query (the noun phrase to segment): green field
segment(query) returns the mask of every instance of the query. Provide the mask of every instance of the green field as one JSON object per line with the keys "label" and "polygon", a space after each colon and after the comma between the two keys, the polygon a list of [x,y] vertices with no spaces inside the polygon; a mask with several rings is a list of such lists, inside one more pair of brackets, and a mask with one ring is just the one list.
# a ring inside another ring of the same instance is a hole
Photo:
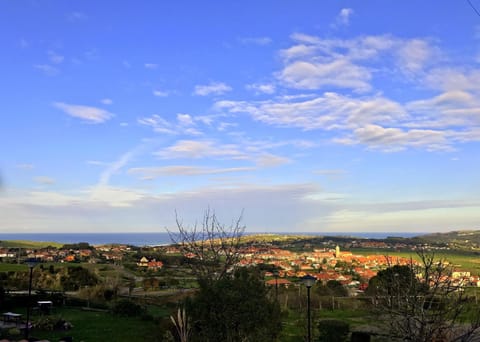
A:
{"label": "green field", "polygon": [[48,246],[59,248],[63,246],[63,244],[55,242],[50,242],[21,240],[1,240],[0,243],[0,247],[9,248],[41,248],[50,247]]}
{"label": "green field", "polygon": [[[79,308],[57,308],[53,315],[49,316],[55,318],[61,318],[73,324],[73,329],[66,331],[52,331],[32,330],[31,335],[37,338],[53,341],[58,341],[61,337],[70,336],[76,341],[92,342],[99,341],[162,341],[160,327],[156,320],[143,320],[139,317],[132,318],[115,316],[110,313],[102,312],[98,312],[84,311]],[[33,316],[33,322],[41,317],[40,315]]]}
{"label": "green field", "polygon": [[[473,253],[458,251],[460,252],[450,251],[434,251],[435,258],[446,260],[456,268],[469,271],[474,275],[480,275],[480,256]],[[385,249],[367,249],[360,248],[351,250],[353,254],[370,255],[383,255],[404,257],[419,261],[420,259],[417,253],[413,251],[396,251]]]}

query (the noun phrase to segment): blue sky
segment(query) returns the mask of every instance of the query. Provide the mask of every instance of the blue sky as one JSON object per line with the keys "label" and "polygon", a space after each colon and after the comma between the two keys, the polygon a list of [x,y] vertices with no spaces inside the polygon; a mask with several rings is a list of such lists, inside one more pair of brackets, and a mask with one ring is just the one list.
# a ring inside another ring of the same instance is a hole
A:
{"label": "blue sky", "polygon": [[[251,232],[422,232],[480,228],[480,148],[480,18],[467,1],[368,1],[204,1],[0,1],[0,90],[2,97],[0,136],[0,231],[5,232],[111,232],[160,231],[175,224],[175,209],[185,223],[193,223],[210,206],[227,225],[244,210],[243,221]],[[470,1],[480,9],[480,1]]]}

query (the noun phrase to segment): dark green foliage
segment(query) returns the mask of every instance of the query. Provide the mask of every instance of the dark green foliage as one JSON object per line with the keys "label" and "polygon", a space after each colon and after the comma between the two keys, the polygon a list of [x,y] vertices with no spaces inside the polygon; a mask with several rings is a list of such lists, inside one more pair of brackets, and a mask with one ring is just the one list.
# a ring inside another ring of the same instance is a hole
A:
{"label": "dark green foliage", "polygon": [[346,288],[339,282],[335,280],[329,280],[326,285],[318,285],[314,287],[314,289],[315,293],[321,296],[327,296],[344,297],[348,296],[348,292]]}
{"label": "dark green foliage", "polygon": [[67,267],[67,274],[63,275],[61,279],[62,286],[65,291],[75,291],[85,286],[89,286],[96,285],[98,281],[97,277],[92,272],[85,268],[81,267]]}
{"label": "dark green foliage", "polygon": [[63,245],[62,249],[71,250],[92,249],[94,249],[94,247],[89,245],[89,243],[85,242],[78,242],[80,243],[67,244]]}
{"label": "dark green foliage", "polygon": [[268,341],[274,340],[281,330],[281,324],[280,309],[277,303],[269,300],[267,294],[268,290],[265,286],[260,274],[253,270],[241,269],[236,271],[234,277],[226,277],[213,281],[200,280],[200,290],[193,299],[187,301],[187,315],[192,325],[191,341],[198,342],[228,342],[243,341],[247,342]]}
{"label": "dark green foliage", "polygon": [[371,339],[369,334],[365,332],[352,332],[351,338],[351,342],[370,342]]}
{"label": "dark green foliage", "polygon": [[103,296],[106,301],[111,301],[115,294],[115,291],[112,289],[105,289],[103,293]]}
{"label": "dark green foliage", "polygon": [[122,299],[115,303],[112,309],[113,314],[120,316],[127,317],[133,317],[142,316],[144,312],[144,309],[139,305],[131,301],[126,299]]}
{"label": "dark green foliage", "polygon": [[318,323],[319,335],[318,342],[341,342],[346,341],[349,331],[349,325],[346,321],[331,319],[327,319],[325,320],[320,320]]}
{"label": "dark green foliage", "polygon": [[393,266],[381,271],[374,277],[370,279],[368,287],[366,291],[367,295],[384,295],[403,294],[407,294],[408,291],[418,293],[418,292],[422,286],[415,276],[414,272],[410,266],[405,266],[395,265]]}

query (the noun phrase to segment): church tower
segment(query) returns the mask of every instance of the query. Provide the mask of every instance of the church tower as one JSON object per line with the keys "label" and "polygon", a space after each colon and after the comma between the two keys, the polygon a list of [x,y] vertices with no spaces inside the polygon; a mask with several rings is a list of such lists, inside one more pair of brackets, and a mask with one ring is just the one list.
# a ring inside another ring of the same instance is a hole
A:
{"label": "church tower", "polygon": [[340,247],[337,245],[335,249],[335,257],[338,258],[339,258],[341,253],[340,251]]}

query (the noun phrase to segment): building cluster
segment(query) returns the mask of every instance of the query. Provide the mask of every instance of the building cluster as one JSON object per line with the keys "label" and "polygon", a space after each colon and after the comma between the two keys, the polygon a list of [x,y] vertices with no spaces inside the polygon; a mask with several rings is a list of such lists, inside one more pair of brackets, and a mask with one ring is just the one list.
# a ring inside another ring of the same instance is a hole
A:
{"label": "building cluster", "polygon": [[[310,275],[316,278],[318,282],[325,284],[329,281],[334,280],[347,287],[363,291],[368,285],[369,280],[381,270],[394,265],[402,265],[406,266],[418,263],[410,258],[382,255],[356,255],[349,251],[341,251],[338,246],[334,249],[314,249],[310,252],[294,252],[274,247],[255,247],[251,246],[242,250],[241,266],[268,264],[274,266],[279,271],[275,273],[267,272],[267,276],[276,278],[268,281],[269,284],[288,285],[296,278],[301,278],[306,275]],[[470,272],[457,270],[450,275],[453,284],[459,284],[473,286],[480,286],[480,280],[478,276],[472,276]]]}

